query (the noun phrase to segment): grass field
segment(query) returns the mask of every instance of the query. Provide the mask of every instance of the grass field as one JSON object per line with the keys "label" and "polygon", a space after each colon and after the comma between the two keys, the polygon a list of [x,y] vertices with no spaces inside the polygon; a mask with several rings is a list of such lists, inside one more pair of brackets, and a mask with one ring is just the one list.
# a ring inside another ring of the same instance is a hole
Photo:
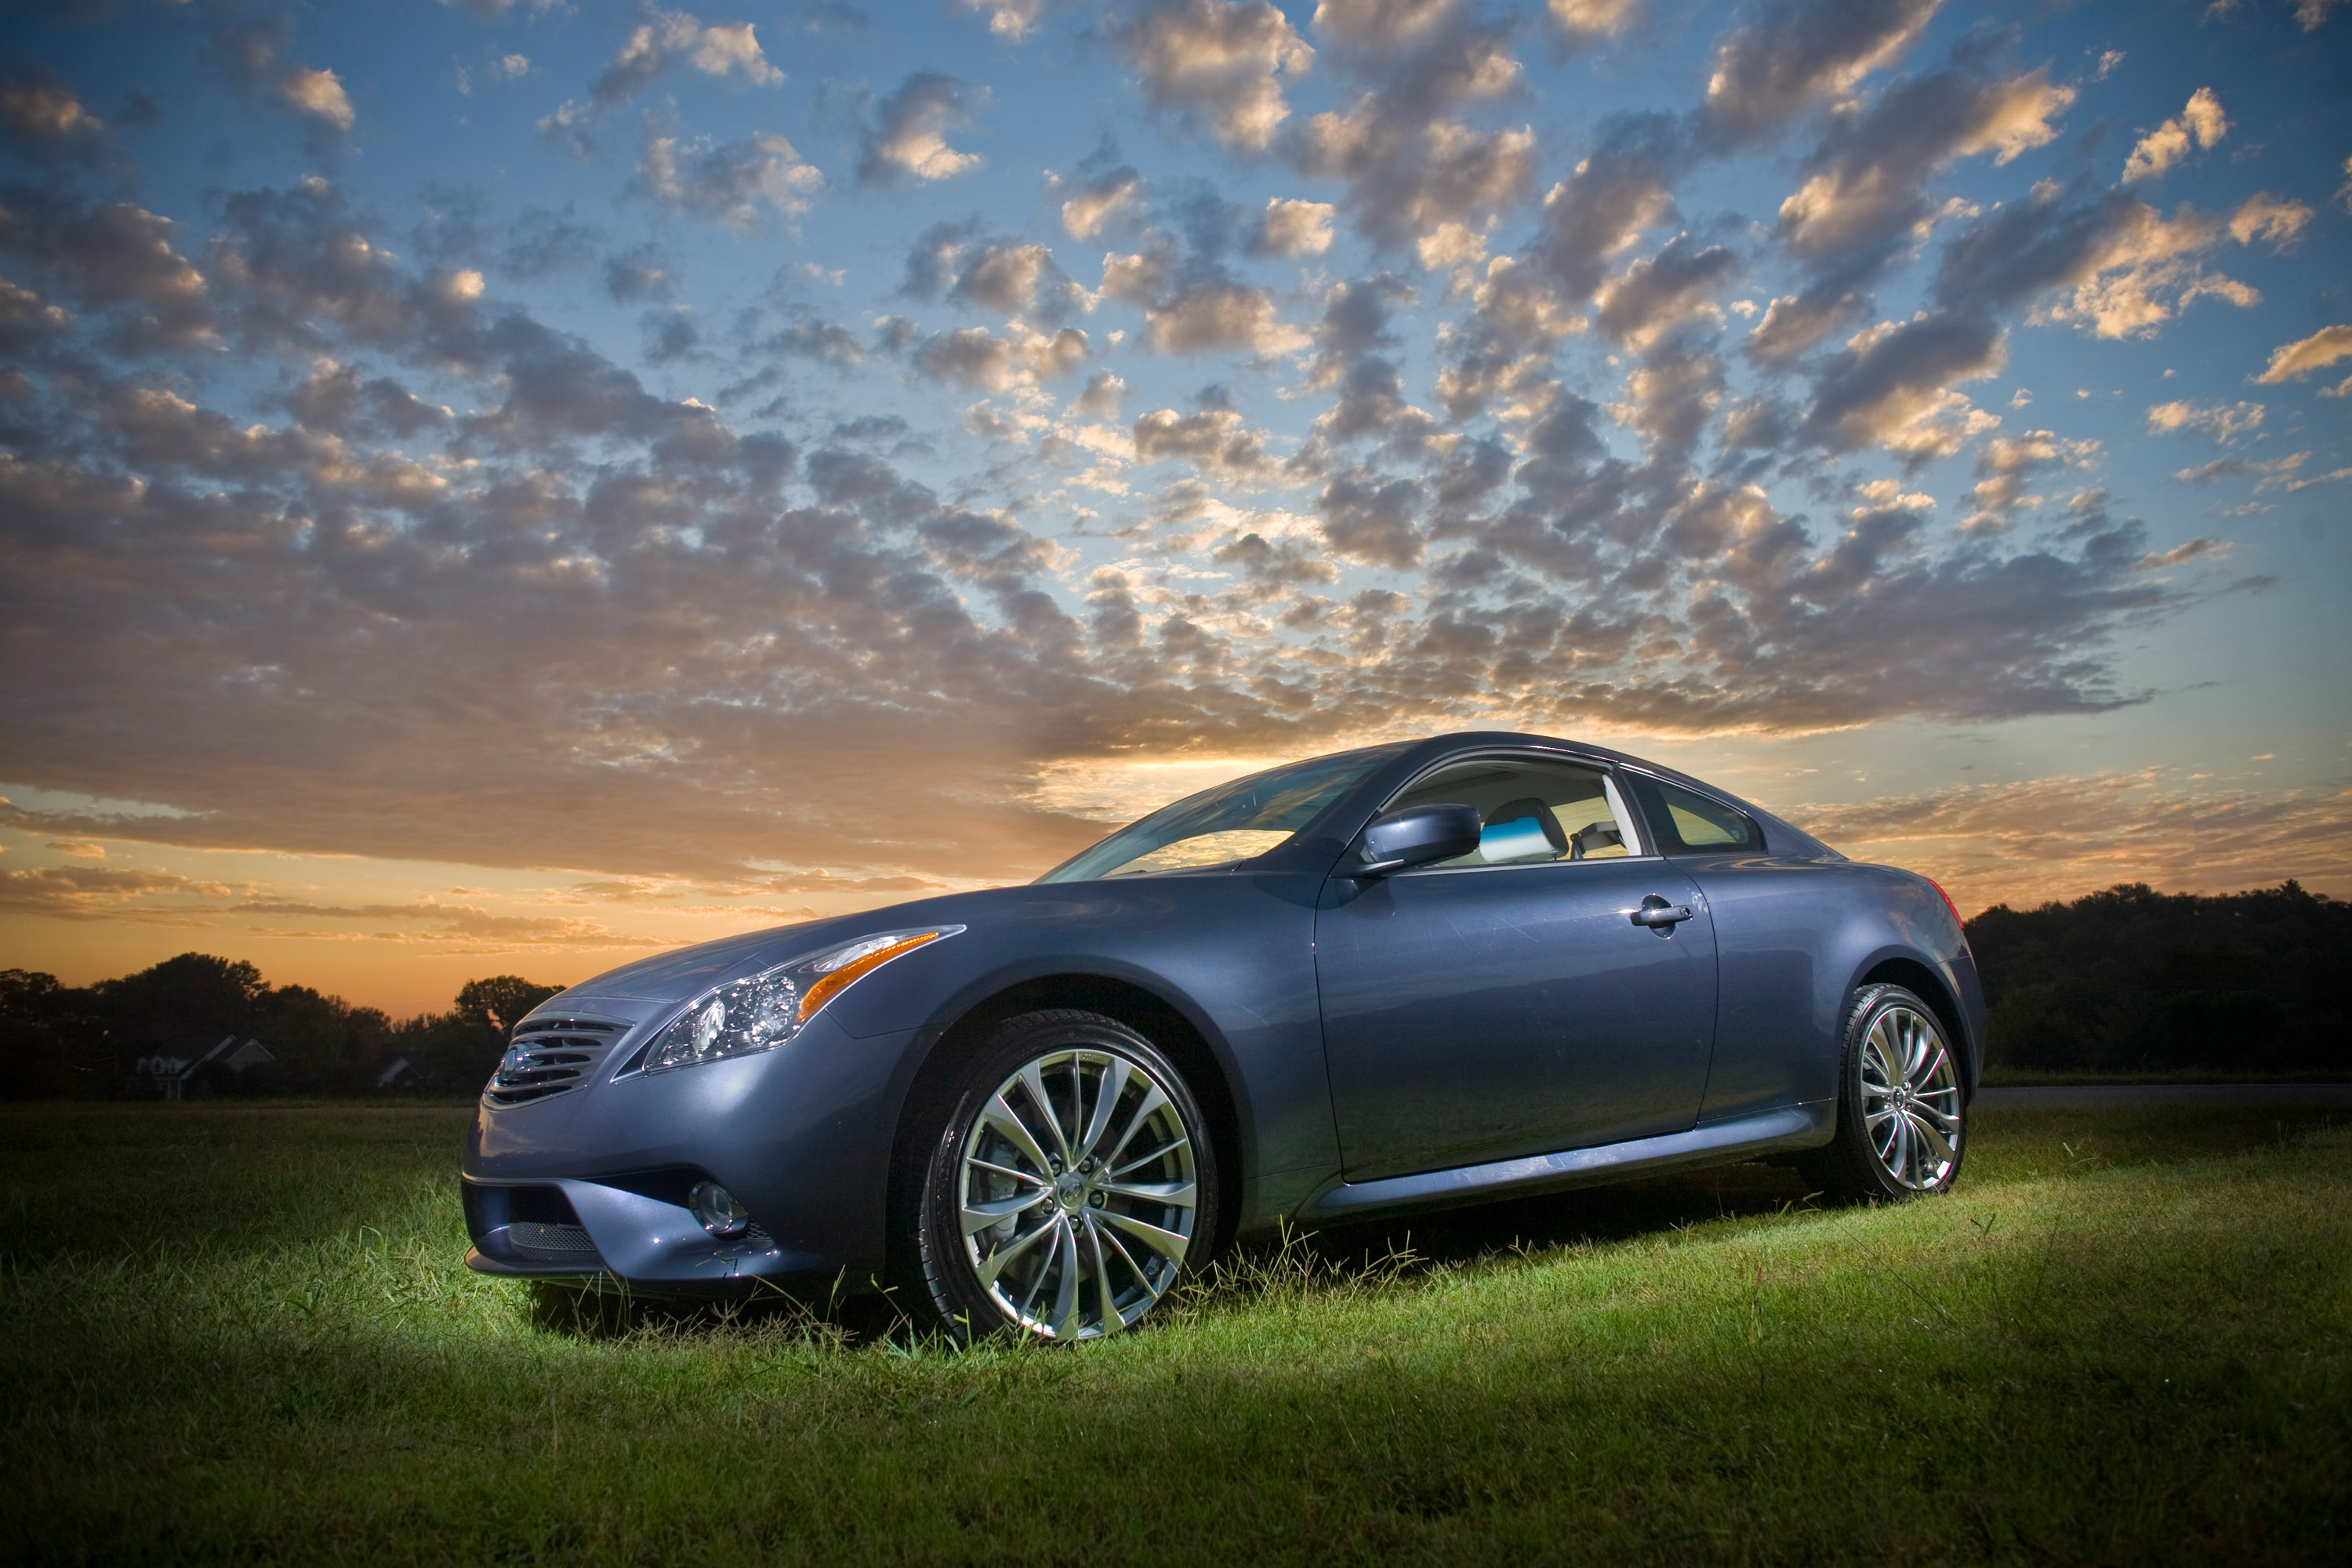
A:
{"label": "grass field", "polygon": [[1087,1564],[1334,1561],[2340,1561],[2352,1512],[2352,1129],[2322,1117],[2263,1111],[1985,1112],[1959,1192],[1906,1208],[1818,1212],[1786,1174],[1757,1166],[1327,1237],[1228,1271],[1160,1329],[1073,1352],[1009,1347],[959,1352],[793,1314],[575,1316],[563,1299],[467,1274],[453,1177],[462,1110],[37,1107],[0,1112],[0,1556],[9,1560],[786,1562],[803,1559]]}

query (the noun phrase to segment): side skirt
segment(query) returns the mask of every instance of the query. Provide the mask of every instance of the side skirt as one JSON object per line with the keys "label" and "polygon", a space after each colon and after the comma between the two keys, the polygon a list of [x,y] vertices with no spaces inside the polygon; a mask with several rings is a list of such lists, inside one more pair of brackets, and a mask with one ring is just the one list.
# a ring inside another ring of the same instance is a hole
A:
{"label": "side skirt", "polygon": [[1767,1153],[1821,1145],[1834,1133],[1836,1108],[1834,1100],[1791,1106],[1661,1136],[1356,1184],[1340,1181],[1322,1190],[1297,1211],[1300,1220],[1351,1221],[1391,1211],[1472,1203],[1627,1180],[1678,1166],[1742,1160]]}

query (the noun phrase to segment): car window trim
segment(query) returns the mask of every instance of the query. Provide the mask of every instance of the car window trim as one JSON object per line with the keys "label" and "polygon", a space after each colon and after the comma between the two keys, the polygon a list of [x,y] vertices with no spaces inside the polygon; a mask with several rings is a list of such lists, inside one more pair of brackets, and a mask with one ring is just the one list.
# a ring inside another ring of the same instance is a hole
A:
{"label": "car window trim", "polygon": [[1642,853],[1589,860],[1557,859],[1470,866],[1418,866],[1390,874],[1396,877],[1538,869],[1552,867],[1611,864],[1664,858],[1656,834],[1649,829],[1645,809],[1614,776],[1621,771],[1614,763],[1577,752],[1532,748],[1469,751],[1439,758],[1414,773],[1389,794],[1372,814],[1373,819],[1394,807],[1394,803],[1436,773],[1458,765],[1483,761],[1550,762],[1585,769],[1600,775],[1622,827],[1629,819],[1638,835]]}

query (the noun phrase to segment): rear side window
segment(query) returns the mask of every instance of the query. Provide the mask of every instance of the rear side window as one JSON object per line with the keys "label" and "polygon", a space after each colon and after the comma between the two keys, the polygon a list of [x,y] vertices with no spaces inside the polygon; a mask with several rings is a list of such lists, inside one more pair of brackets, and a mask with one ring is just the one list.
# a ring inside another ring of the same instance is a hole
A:
{"label": "rear side window", "polygon": [[1753,820],[1731,807],[1663,781],[1638,777],[1633,784],[1655,828],[1671,847],[1701,852],[1756,851],[1763,847],[1761,835]]}

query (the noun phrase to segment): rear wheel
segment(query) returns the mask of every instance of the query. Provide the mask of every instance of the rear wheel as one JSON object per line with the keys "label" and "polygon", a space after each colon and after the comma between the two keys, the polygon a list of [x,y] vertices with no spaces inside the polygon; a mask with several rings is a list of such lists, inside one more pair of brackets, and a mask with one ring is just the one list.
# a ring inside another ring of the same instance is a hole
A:
{"label": "rear wheel", "polygon": [[954,1065],[914,1116],[908,1152],[921,1160],[912,1294],[934,1324],[964,1340],[1006,1330],[1059,1342],[1098,1337],[1140,1322],[1189,1271],[1205,1262],[1214,1229],[1216,1169],[1197,1101],[1178,1069],[1146,1038],[1111,1018],[1072,1010],[1025,1014],[1001,1024],[982,1047]]}
{"label": "rear wheel", "polygon": [[1948,1189],[1958,1174],[1965,1143],[1966,1109],[1958,1059],[1933,1010],[1913,992],[1893,984],[1873,984],[1858,989],[1848,1008],[1838,1102],[1838,1127],[1833,1142],[1807,1159],[1802,1173],[1827,1195],[1842,1201],[1895,1201]]}

